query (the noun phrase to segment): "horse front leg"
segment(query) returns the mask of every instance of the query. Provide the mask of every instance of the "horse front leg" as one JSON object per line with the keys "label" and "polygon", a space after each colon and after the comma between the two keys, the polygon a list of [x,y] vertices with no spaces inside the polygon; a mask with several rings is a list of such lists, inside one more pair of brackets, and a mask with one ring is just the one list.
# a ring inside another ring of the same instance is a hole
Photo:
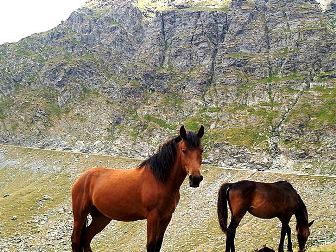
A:
{"label": "horse front leg", "polygon": [[152,210],[147,217],[147,243],[146,248],[147,246],[147,252],[156,252],[156,248],[159,236],[159,228],[160,220],[159,215],[156,210]]}
{"label": "horse front leg", "polygon": [[164,234],[168,225],[170,222],[172,216],[170,214],[170,216],[160,221],[159,230],[159,234],[158,239],[155,250],[157,252],[159,252],[161,248],[163,240]]}
{"label": "horse front leg", "polygon": [[291,237],[291,230],[288,224],[287,226],[287,236],[288,240],[287,249],[289,252],[293,252]]}
{"label": "horse front leg", "polygon": [[283,252],[284,250],[284,240],[287,232],[287,228],[288,224],[283,222],[282,221],[281,235],[279,244],[278,248],[278,252]]}

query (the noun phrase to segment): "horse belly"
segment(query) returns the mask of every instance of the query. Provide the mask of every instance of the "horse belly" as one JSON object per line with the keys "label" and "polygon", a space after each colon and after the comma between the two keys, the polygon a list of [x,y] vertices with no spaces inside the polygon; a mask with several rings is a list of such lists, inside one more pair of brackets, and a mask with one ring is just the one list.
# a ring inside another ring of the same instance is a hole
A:
{"label": "horse belly", "polygon": [[256,217],[264,219],[270,219],[279,216],[279,209],[277,208],[277,204],[275,205],[269,203],[269,201],[261,200],[255,200],[252,205],[247,211]]}
{"label": "horse belly", "polygon": [[276,217],[277,217],[277,213],[273,212],[275,211],[267,212],[269,211],[264,211],[264,209],[259,209],[261,208],[257,209],[252,207],[247,211],[251,214],[256,217],[264,219],[270,219]]}
{"label": "horse belly", "polygon": [[109,197],[101,199],[95,196],[93,204],[100,212],[109,218],[114,220],[123,221],[133,221],[140,220],[145,218],[145,211],[143,207],[139,204],[138,200],[132,200],[128,198],[121,198],[117,197],[113,200],[109,200],[108,201]]}
{"label": "horse belly", "polygon": [[110,180],[107,186],[97,186],[94,190],[92,194],[92,198],[93,204],[100,212],[106,216],[111,219],[122,221],[132,221],[144,219],[146,215],[145,207],[143,206],[141,196],[141,189],[137,186],[132,185],[129,181],[124,181],[124,183],[121,183],[116,180]]}
{"label": "horse belly", "polygon": [[130,209],[126,209],[112,208],[114,209],[109,209],[106,211],[102,210],[107,213],[107,216],[111,219],[115,220],[128,222],[131,221],[135,221],[145,219],[144,214],[142,214],[139,212],[132,212],[128,210]]}

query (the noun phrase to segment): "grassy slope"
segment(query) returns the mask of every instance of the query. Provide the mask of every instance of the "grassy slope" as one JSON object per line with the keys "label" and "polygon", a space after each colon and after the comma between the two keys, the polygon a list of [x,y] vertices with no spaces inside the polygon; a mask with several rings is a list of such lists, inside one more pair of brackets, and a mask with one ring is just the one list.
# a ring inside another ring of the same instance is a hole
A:
{"label": "grassy slope", "polygon": [[[30,251],[37,251],[39,243],[44,244],[41,248],[45,251],[53,251],[60,246],[70,251],[69,239],[71,230],[70,187],[75,177],[85,168],[100,165],[112,167],[133,167],[140,161],[104,156],[79,154],[75,153],[30,149],[7,146],[0,146],[0,242],[7,241],[14,236],[22,237]],[[203,170],[205,178],[200,188],[196,189],[189,188],[185,182],[181,189],[181,200],[166,233],[163,247],[163,251],[224,251],[224,235],[220,230],[217,223],[216,211],[217,191],[222,182],[244,179],[251,179],[261,181],[289,180],[301,195],[306,203],[310,218],[316,220],[308,243],[309,251],[336,251],[336,242],[335,238],[336,228],[336,193],[335,189],[336,179],[322,176],[313,176],[221,169],[204,165]],[[113,222],[94,240],[93,247],[94,251],[144,251],[145,245],[145,221],[131,223]],[[251,217],[248,213],[238,228],[236,240],[237,251],[251,251],[265,244],[275,248],[278,242],[280,228],[278,220],[264,220]],[[6,247],[11,251],[23,251],[18,244],[14,243]],[[295,225],[293,219],[291,224],[293,235]],[[12,220],[12,216],[17,216],[17,220]],[[50,198],[44,199],[47,194]],[[294,234],[294,240],[296,246],[296,239]]]}

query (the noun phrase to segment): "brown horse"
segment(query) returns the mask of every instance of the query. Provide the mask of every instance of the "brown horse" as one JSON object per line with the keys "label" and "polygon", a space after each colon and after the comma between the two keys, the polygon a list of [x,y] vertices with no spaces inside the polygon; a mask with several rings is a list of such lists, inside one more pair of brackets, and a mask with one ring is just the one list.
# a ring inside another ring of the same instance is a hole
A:
{"label": "brown horse", "polygon": [[[96,234],[102,231],[111,220],[126,221],[133,221],[147,219],[147,252],[154,252],[160,251],[165,231],[171,219],[173,213],[179,201],[179,188],[188,174],[190,187],[198,187],[203,178],[200,171],[202,159],[202,148],[200,140],[204,134],[204,126],[200,128],[197,134],[187,131],[182,125],[179,135],[162,145],[157,153],[141,163],[139,167],[125,170],[98,168],[92,168],[83,173],[74,184],[72,190],[72,203],[74,220],[72,238],[72,248],[73,252],[92,251],[90,245],[91,241]],[[89,226],[86,226],[88,213],[93,218]]]}
{"label": "brown horse", "polygon": [[[220,227],[227,236],[226,243],[226,252],[235,251],[234,241],[236,229],[244,215],[248,212],[257,217],[267,219],[278,217],[282,224],[281,235],[278,251],[283,252],[284,240],[287,233],[288,239],[287,251],[292,251],[291,230],[289,226],[289,221],[294,213],[297,221],[296,229],[299,246],[299,252],[304,251],[306,242],[310,233],[309,227],[313,224],[314,221],[308,223],[308,215],[306,207],[304,203],[299,195],[289,182],[283,181],[272,183],[264,183],[244,180],[234,183],[226,183],[221,186],[218,195],[218,216]],[[231,211],[231,221],[229,227],[227,227],[227,219],[228,215],[227,206],[227,200]]]}

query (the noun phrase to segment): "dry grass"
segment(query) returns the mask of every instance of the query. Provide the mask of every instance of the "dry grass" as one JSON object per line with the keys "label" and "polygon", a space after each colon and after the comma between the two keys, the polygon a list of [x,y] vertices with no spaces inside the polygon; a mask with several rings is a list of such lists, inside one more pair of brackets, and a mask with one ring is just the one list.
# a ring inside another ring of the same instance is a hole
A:
{"label": "dry grass", "polygon": [[[53,244],[44,246],[45,251],[54,251],[55,246],[65,246],[70,252],[70,245],[69,240],[72,222],[70,203],[70,191],[71,185],[76,176],[87,167],[98,166],[121,167],[126,168],[135,166],[140,161],[129,159],[95,155],[21,148],[0,145],[0,239],[9,239],[14,235],[24,236],[32,235],[43,244]],[[223,183],[246,179],[262,181],[269,181],[286,180],[292,183],[306,203],[309,213],[309,219],[316,219],[307,245],[310,251],[336,251],[335,235],[336,231],[336,191],[336,179],[331,177],[273,173],[269,172],[241,171],[207,166],[203,166],[204,180],[199,188],[194,189],[183,183],[181,190],[181,199],[166,232],[162,251],[224,251],[225,237],[219,228],[216,215],[217,193],[219,186]],[[146,240],[146,221],[127,223],[113,221],[107,228],[94,239],[93,246],[94,251],[144,251]],[[237,231],[236,242],[237,251],[252,251],[265,245],[277,248],[280,231],[280,222],[276,220],[262,220],[247,214],[243,219]],[[62,228],[63,232],[59,241],[47,234],[56,231]],[[46,223],[34,223],[35,216],[48,215]],[[296,247],[295,226],[295,217],[291,223],[294,245]],[[36,242],[27,242],[33,251],[37,251]],[[63,207],[66,213],[58,213],[58,207]],[[41,201],[44,195],[48,195],[52,199]],[[18,249],[14,243],[12,251],[23,251]],[[15,215],[17,220],[10,220]]]}

